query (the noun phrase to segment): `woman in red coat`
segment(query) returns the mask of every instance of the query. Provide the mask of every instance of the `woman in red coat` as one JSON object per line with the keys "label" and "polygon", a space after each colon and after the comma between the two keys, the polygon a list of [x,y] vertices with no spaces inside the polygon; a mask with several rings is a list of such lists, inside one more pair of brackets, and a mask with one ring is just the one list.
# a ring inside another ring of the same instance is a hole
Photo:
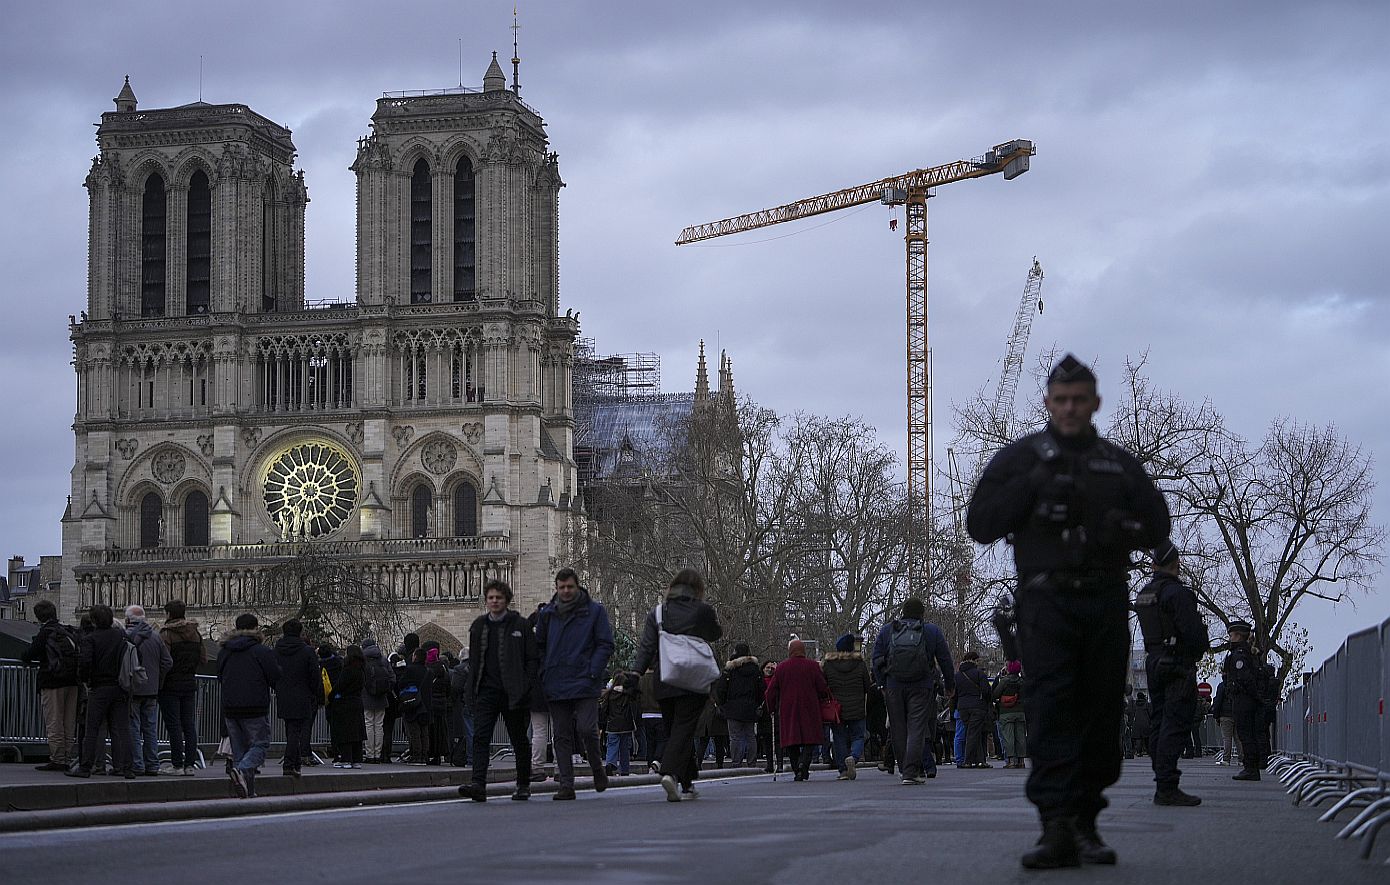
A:
{"label": "woman in red coat", "polygon": [[797,782],[809,779],[809,766],[814,749],[823,742],[823,727],[821,715],[821,701],[832,697],[821,669],[815,662],[806,658],[804,643],[799,639],[793,639],[788,646],[789,658],[778,665],[767,688],[766,703],[777,714],[778,732],[781,746],[788,749]]}

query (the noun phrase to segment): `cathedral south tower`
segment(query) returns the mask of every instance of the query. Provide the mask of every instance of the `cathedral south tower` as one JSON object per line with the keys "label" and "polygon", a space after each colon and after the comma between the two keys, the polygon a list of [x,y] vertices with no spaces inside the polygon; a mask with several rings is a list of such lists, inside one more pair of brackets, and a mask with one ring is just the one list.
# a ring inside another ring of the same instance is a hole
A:
{"label": "cathedral south tower", "polygon": [[305,182],[289,130],[241,104],[198,104],[141,110],[128,80],[96,131],[99,151],[90,171],[89,284],[87,309],[72,328],[78,384],[72,495],[63,520],[63,612],[138,602],[151,610],[176,597],[213,630],[225,626],[253,600],[266,612],[265,573],[306,554],[329,557],[395,598],[408,629],[432,625],[459,638],[481,607],[481,587],[492,576],[511,581],[523,611],[549,595],[557,554],[576,509],[571,378],[577,321],[559,310],[557,255],[559,172],[540,116],[509,89],[494,56],[481,88],[389,94],[379,100],[352,167],[358,180],[356,292],[319,303],[304,301]]}

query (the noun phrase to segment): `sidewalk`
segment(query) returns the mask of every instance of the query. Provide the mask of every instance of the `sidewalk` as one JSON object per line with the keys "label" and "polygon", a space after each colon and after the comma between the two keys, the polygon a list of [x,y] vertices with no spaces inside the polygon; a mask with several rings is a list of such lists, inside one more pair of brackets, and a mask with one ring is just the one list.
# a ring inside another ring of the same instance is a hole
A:
{"label": "sidewalk", "polygon": [[[268,760],[256,782],[256,799],[235,800],[222,760],[190,777],[166,775],[133,779],[95,775],[89,779],[70,778],[59,772],[38,772],[30,765],[0,764],[0,832],[201,818],[457,798],[457,787],[471,780],[471,769],[448,766],[366,765],[361,769],[344,770],[325,765],[305,769],[299,780],[279,774],[278,760]],[[489,767],[489,796],[508,796],[514,787],[515,770],[509,759]],[[656,785],[660,777],[650,774],[610,777],[611,786]],[[737,776],[763,773],[762,769],[706,768],[706,775]],[[536,794],[555,792],[558,784],[552,779],[530,785]],[[592,789],[592,778],[576,776],[576,789]]]}

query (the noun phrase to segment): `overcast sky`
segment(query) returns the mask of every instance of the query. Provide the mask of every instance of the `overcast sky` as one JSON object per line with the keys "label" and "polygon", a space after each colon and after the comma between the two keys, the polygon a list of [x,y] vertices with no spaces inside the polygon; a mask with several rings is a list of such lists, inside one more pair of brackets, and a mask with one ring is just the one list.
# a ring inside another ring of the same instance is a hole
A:
{"label": "overcast sky", "polygon": [[[864,415],[894,447],[904,447],[903,243],[879,205],[692,248],[671,245],[682,227],[977,154],[1013,137],[1038,143],[1031,173],[1008,183],[998,176],[943,187],[930,205],[929,293],[940,453],[950,437],[950,406],[993,379],[1033,255],[1044,265],[1046,313],[1035,322],[1031,354],[1052,344],[1098,361],[1103,393],[1114,392],[1125,356],[1147,352],[1154,382],[1191,399],[1210,398],[1235,429],[1255,438],[1279,415],[1336,426],[1382,461],[1375,518],[1390,523],[1389,296],[1386,290],[1390,131],[1390,4],[1382,3],[778,3],[524,2],[521,7],[522,96],[543,115],[561,166],[561,294],[603,351],[659,351],[667,390],[690,389],[698,339],[731,352],[739,390],[778,410]],[[506,2],[285,4],[80,3],[8,2],[0,49],[7,122],[0,144],[0,252],[6,272],[0,395],[9,422],[0,444],[0,534],[7,554],[56,554],[72,456],[73,385],[66,319],[85,307],[87,202],[82,183],[95,150],[91,130],[128,73],[143,109],[196,101],[201,54],[205,101],[242,102],[291,129],[308,182],[307,297],[350,300],[354,286],[354,178],[347,168],[382,91],[447,87],[462,83],[478,87],[493,49],[509,69],[511,6]],[[1316,665],[1351,631],[1390,616],[1390,594],[1378,592],[1353,605],[1309,607],[1299,619],[1313,630]]]}

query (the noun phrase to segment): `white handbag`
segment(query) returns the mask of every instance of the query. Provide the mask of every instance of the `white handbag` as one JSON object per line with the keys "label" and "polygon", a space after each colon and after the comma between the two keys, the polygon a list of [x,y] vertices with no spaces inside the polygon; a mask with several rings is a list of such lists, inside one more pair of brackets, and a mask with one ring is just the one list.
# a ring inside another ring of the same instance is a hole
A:
{"label": "white handbag", "polygon": [[659,637],[660,681],[665,684],[700,694],[708,694],[711,685],[721,674],[712,649],[708,642],[696,636],[670,633],[664,630],[662,624],[663,605],[658,605],[655,614]]}

